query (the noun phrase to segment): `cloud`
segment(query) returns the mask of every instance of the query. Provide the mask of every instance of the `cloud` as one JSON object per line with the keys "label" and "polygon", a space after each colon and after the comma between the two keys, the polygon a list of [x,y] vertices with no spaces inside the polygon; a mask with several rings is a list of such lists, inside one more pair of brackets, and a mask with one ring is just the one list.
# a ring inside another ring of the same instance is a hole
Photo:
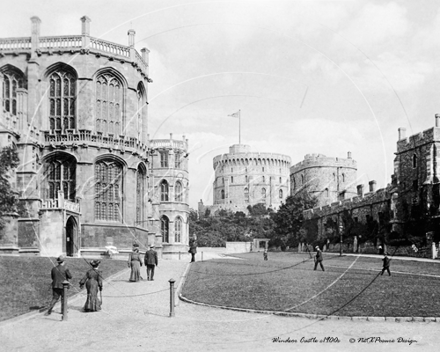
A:
{"label": "cloud", "polygon": [[364,6],[357,15],[353,14],[352,20],[348,22],[350,23],[339,33],[345,38],[363,51],[371,52],[381,50],[383,44],[388,44],[399,38],[403,38],[408,32],[410,28],[409,22],[406,16],[408,11],[403,7],[393,2],[378,5],[370,3]]}

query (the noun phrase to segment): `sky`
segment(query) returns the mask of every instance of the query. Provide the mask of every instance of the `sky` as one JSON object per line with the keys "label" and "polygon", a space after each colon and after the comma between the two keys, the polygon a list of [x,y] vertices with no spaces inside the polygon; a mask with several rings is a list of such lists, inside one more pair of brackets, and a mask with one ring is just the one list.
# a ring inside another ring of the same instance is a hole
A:
{"label": "sky", "polygon": [[238,119],[227,116],[241,110],[241,142],[250,146],[252,151],[284,154],[291,157],[292,165],[302,161],[305,155],[314,153],[343,158],[350,151],[358,166],[358,184],[367,185],[370,180],[376,180],[379,189],[390,183],[399,127],[406,128],[407,137],[433,127],[435,114],[440,112],[440,60],[436,54],[440,48],[440,3],[436,1],[332,1],[236,0],[232,1],[150,0],[49,0],[3,0],[0,16],[0,37],[30,36],[30,17],[37,16],[41,19],[41,36],[81,34],[80,18],[85,15],[91,19],[91,36],[128,45],[127,30],[136,30],[135,49],[148,48],[151,83],[148,88],[148,126],[150,139],[173,138],[180,139],[184,136],[189,139],[190,207],[196,209],[199,200],[212,205],[213,160],[215,156],[229,152],[229,146],[239,142]]}

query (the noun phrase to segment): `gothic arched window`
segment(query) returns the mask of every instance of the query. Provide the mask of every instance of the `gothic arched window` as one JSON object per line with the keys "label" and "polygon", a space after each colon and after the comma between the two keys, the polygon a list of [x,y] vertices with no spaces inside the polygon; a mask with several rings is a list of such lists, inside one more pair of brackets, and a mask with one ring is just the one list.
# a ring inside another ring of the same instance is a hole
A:
{"label": "gothic arched window", "polygon": [[169,243],[169,220],[166,216],[162,216],[161,219],[161,224],[162,242],[165,243]]}
{"label": "gothic arched window", "polygon": [[168,182],[165,180],[163,180],[160,185],[161,193],[161,201],[169,201],[169,189]]}
{"label": "gothic arched window", "polygon": [[123,166],[118,162],[110,159],[108,160],[101,160],[95,163],[95,220],[117,221],[121,221],[121,213],[122,203],[121,196],[123,180]]}
{"label": "gothic arched window", "polygon": [[3,94],[2,96],[3,106],[5,110],[13,115],[17,115],[17,88],[26,88],[26,81],[24,76],[22,72],[17,69],[10,67],[7,65],[0,70],[0,75],[3,74]]}
{"label": "gothic arched window", "polygon": [[175,221],[175,228],[174,230],[175,238],[174,242],[178,243],[181,242],[182,234],[182,219],[179,217],[177,217]]}
{"label": "gothic arched window", "polygon": [[161,167],[164,168],[168,168],[168,151],[161,151],[160,154],[160,159]]}
{"label": "gothic arched window", "polygon": [[279,198],[282,199],[283,199],[283,191],[281,188],[279,191]]}
{"label": "gothic arched window", "polygon": [[144,118],[143,114],[145,102],[145,96],[146,96],[144,87],[143,87],[142,83],[139,83],[137,89],[136,95],[137,97],[137,101],[136,118],[137,136],[139,141],[146,142],[143,140],[144,124]]}
{"label": "gothic arched window", "polygon": [[145,169],[142,164],[138,168],[137,172],[136,193],[136,222],[139,226],[143,226],[144,224],[143,222],[144,218],[143,214],[144,214],[145,205],[144,200],[145,190],[145,186],[146,174]]}
{"label": "gothic arched window", "polygon": [[116,77],[108,73],[99,75],[96,81],[96,131],[105,134],[109,134],[120,135],[125,133],[124,129],[124,125],[122,117],[123,109],[123,85]]}
{"label": "gothic arched window", "polygon": [[180,181],[177,181],[175,185],[175,201],[180,202],[182,202],[183,197],[182,196],[182,185]]}
{"label": "gothic arched window", "polygon": [[223,190],[221,190],[221,199],[225,199],[225,191]]}
{"label": "gothic arched window", "polygon": [[45,175],[46,193],[43,197],[46,199],[58,199],[58,192],[62,190],[65,199],[74,201],[76,192],[76,162],[75,157],[58,155],[46,161],[44,175]]}
{"label": "gothic arched window", "polygon": [[249,189],[246,187],[244,190],[244,192],[245,202],[249,202]]}
{"label": "gothic arched window", "polygon": [[75,107],[76,95],[76,75],[67,71],[57,71],[52,73],[49,77],[49,126],[51,130],[56,130],[63,131],[67,129],[75,129],[76,125],[75,121],[76,111]]}

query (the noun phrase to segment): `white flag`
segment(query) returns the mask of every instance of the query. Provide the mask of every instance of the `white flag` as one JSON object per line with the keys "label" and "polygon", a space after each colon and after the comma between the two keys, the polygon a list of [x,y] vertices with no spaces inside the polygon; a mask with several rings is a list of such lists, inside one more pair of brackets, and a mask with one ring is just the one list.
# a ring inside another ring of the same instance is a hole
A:
{"label": "white flag", "polygon": [[237,112],[230,115],[228,115],[228,116],[236,118],[240,117],[240,110],[238,111]]}

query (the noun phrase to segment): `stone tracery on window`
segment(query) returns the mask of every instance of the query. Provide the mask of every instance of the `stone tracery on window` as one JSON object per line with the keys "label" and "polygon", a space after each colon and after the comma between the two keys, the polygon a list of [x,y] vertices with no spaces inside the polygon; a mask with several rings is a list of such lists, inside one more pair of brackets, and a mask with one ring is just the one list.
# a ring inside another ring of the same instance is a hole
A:
{"label": "stone tracery on window", "polygon": [[44,179],[45,185],[46,183],[44,198],[53,200],[58,199],[58,192],[63,191],[64,199],[74,201],[76,193],[76,161],[74,157],[57,155],[57,156],[50,159],[45,163]]}
{"label": "stone tracery on window", "polygon": [[49,77],[49,126],[51,130],[56,130],[63,131],[67,129],[75,129],[76,125],[76,110],[75,106],[76,96],[76,77],[73,73],[66,71],[55,71]]}
{"label": "stone tracery on window", "polygon": [[175,221],[175,227],[174,231],[175,237],[175,241],[176,243],[180,243],[181,242],[182,234],[182,219],[179,217],[177,217]]}
{"label": "stone tracery on window", "polygon": [[145,202],[144,200],[145,192],[146,172],[144,167],[140,166],[139,165],[137,173],[136,190],[136,222],[138,226],[144,226],[144,220]]}
{"label": "stone tracery on window", "polygon": [[7,65],[0,70],[0,75],[3,74],[3,95],[2,97],[3,107],[6,111],[11,113],[13,115],[17,115],[17,89],[26,87],[26,80],[24,74],[19,70],[15,68],[11,67]]}
{"label": "stone tracery on window", "polygon": [[125,133],[124,129],[123,112],[123,85],[114,75],[107,73],[99,75],[96,81],[96,131],[105,134],[121,135]]}
{"label": "stone tracery on window", "polygon": [[109,221],[121,221],[121,208],[122,204],[121,197],[123,174],[123,168],[118,162],[111,160],[100,160],[95,165],[95,219]]}
{"label": "stone tracery on window", "polygon": [[161,224],[162,242],[165,243],[169,243],[169,221],[168,217],[164,216],[162,216],[161,219]]}

